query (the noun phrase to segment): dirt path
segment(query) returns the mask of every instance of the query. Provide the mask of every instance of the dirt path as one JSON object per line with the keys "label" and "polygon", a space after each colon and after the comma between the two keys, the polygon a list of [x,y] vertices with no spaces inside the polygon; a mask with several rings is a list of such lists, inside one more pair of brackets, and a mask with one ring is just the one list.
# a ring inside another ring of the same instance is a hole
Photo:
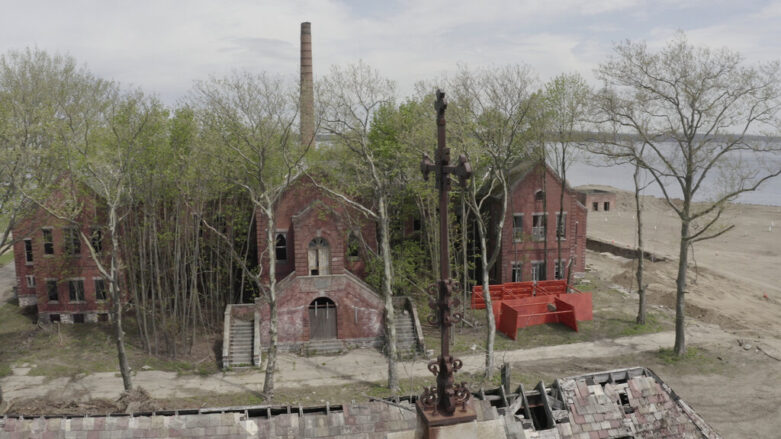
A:
{"label": "dirt path", "polygon": [[[355,350],[345,355],[333,357],[302,357],[286,354],[278,359],[279,369],[276,379],[277,388],[291,388],[348,385],[359,382],[367,383],[385,381],[388,365],[383,355],[374,350]],[[13,374],[0,380],[5,397],[10,400],[18,398],[48,397],[83,400],[98,398],[116,399],[122,391],[122,383],[118,373],[112,372],[94,374],[72,378],[55,378],[47,381],[45,377],[26,375],[30,367],[18,367],[13,370]],[[264,379],[264,374],[258,371],[244,372],[233,372],[208,376],[178,376],[175,372],[137,371],[134,378],[134,385],[144,387],[153,398],[179,398],[214,393],[260,392]],[[497,353],[497,363],[508,362],[520,364],[530,361],[561,360],[615,357],[672,346],[674,335],[671,331],[646,335],[591,342],[542,347]],[[735,337],[712,326],[693,324],[688,329],[689,338],[699,345],[726,345],[735,342]],[[426,377],[430,375],[425,366],[427,360],[400,362],[401,378]],[[474,354],[462,357],[465,371],[476,373],[483,369],[484,355]]]}

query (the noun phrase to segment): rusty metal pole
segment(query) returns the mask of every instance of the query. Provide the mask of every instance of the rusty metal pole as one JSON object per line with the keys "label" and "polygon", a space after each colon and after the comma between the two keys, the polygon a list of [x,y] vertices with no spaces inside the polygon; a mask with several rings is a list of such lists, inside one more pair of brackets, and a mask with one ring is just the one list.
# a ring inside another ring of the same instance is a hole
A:
{"label": "rusty metal pole", "polygon": [[[440,325],[441,335],[441,352],[437,359],[428,363],[428,368],[437,378],[437,387],[426,387],[418,402],[418,409],[429,427],[465,422],[476,418],[468,402],[471,395],[465,383],[454,384],[454,373],[462,367],[462,361],[453,357],[449,354],[451,326],[462,318],[461,312],[451,312],[452,307],[457,309],[460,302],[459,298],[453,296],[453,292],[458,290],[456,282],[450,278],[448,231],[448,212],[450,181],[450,174],[457,176],[463,186],[472,173],[470,165],[464,156],[460,156],[457,165],[450,165],[450,151],[446,144],[446,127],[445,112],[447,105],[444,92],[437,90],[437,99],[435,105],[437,113],[437,150],[434,162],[425,154],[420,166],[425,180],[433,170],[439,191],[440,251],[440,281],[429,289],[430,299],[429,303],[435,313],[429,317],[429,323]],[[460,404],[461,410],[456,410]]]}

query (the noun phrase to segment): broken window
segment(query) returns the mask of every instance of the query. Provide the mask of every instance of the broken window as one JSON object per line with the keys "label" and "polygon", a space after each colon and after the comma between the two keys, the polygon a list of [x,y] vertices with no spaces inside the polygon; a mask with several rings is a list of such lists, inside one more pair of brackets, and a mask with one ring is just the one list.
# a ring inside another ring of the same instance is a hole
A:
{"label": "broken window", "polygon": [[535,193],[535,201],[542,201],[544,198],[544,192],[541,190],[537,190]]}
{"label": "broken window", "polygon": [[512,282],[521,282],[522,280],[522,270],[523,264],[520,262],[513,262],[512,265]]}
{"label": "broken window", "polygon": [[606,202],[608,201],[604,202],[603,209],[605,211],[609,211],[610,209],[610,202]]}
{"label": "broken window", "polygon": [[106,291],[105,282],[103,278],[94,278],[94,283],[96,299],[98,301],[106,301]]}
{"label": "broken window", "polygon": [[599,209],[599,203],[597,202],[592,202],[592,207],[593,211],[598,211]]}
{"label": "broken window", "polygon": [[26,263],[30,264],[31,263],[33,262],[32,240],[28,238],[24,239],[25,253],[25,257]]}
{"label": "broken window", "polygon": [[562,240],[566,238],[566,224],[567,214],[566,212],[562,214],[557,212],[557,237],[560,237]]}
{"label": "broken window", "polygon": [[69,302],[84,302],[84,281],[81,279],[73,279],[69,281]]}
{"label": "broken window", "polygon": [[277,261],[287,261],[287,246],[286,233],[282,232],[278,232],[276,236],[275,243],[275,256]]}
{"label": "broken window", "polygon": [[559,261],[555,261],[554,274],[554,279],[563,279],[564,277],[564,261],[562,260],[557,260]]}
{"label": "broken window", "polygon": [[532,262],[532,280],[537,281],[546,280],[546,267],[544,261],[538,261],[536,262]]}
{"label": "broken window", "polygon": [[517,213],[513,215],[513,241],[521,241],[523,232],[523,214]]}
{"label": "broken window", "polygon": [[44,255],[54,255],[53,235],[51,229],[42,229],[42,233],[44,246]]}
{"label": "broken window", "polygon": [[59,300],[57,288],[57,279],[46,279],[45,284],[46,282],[46,287],[48,299],[51,302],[56,302]]}
{"label": "broken window", "polygon": [[347,256],[348,260],[353,261],[358,260],[360,251],[360,243],[357,237],[354,232],[350,232],[348,236],[347,247]]}
{"label": "broken window", "polygon": [[68,255],[80,255],[80,243],[79,230],[74,227],[64,228],[64,252]]}
{"label": "broken window", "polygon": [[102,252],[103,242],[103,233],[101,229],[97,227],[93,227],[91,230],[91,237],[90,242],[93,248],[98,255]]}
{"label": "broken window", "polygon": [[546,216],[543,212],[538,214],[533,214],[532,236],[535,241],[541,241],[545,239],[546,233]]}

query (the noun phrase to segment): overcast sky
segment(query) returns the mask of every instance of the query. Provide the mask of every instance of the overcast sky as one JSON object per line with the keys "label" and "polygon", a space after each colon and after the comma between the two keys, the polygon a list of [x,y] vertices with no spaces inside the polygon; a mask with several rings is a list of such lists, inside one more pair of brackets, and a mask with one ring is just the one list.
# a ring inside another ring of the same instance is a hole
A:
{"label": "overcast sky", "polygon": [[738,50],[750,61],[763,61],[781,58],[781,1],[659,0],[650,1],[628,0],[494,0],[407,0],[253,1],[75,0],[62,1],[0,0],[0,52],[34,46],[48,51],[70,54],[101,77],[140,87],[172,104],[187,93],[194,80],[223,75],[234,69],[271,72],[297,77],[300,22],[312,21],[315,78],[326,74],[330,65],[351,63],[361,59],[396,81],[402,94],[408,93],[416,81],[432,79],[455,70],[460,63],[472,67],[519,63],[529,63],[543,81],[563,72],[578,71],[593,82],[593,69],[612,51],[613,43],[627,39],[647,41],[650,46],[659,46],[678,29],[683,29],[693,43]]}

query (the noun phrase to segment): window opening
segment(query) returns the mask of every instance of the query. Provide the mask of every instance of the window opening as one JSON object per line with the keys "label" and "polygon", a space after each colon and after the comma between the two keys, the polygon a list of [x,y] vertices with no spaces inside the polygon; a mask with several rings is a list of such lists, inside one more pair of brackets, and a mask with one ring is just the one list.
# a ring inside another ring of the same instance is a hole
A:
{"label": "window opening", "polygon": [[564,279],[563,272],[564,265],[562,260],[556,260],[555,263],[554,278],[557,279]]}
{"label": "window opening", "polygon": [[567,213],[563,213],[563,216],[559,213],[557,213],[557,237],[560,237],[562,239],[566,239],[566,225]]}
{"label": "window opening", "polygon": [[308,251],[309,275],[314,276],[330,274],[330,250],[328,242],[323,237],[318,237],[309,242]]}
{"label": "window opening", "polygon": [[521,241],[523,232],[523,214],[513,214],[513,241]]}
{"label": "window opening", "polygon": [[420,218],[414,218],[413,221],[413,231],[420,231],[421,229],[421,222]]}
{"label": "window opening", "polygon": [[603,209],[605,211],[609,211],[610,209],[610,202],[606,202],[608,201],[604,202]]}
{"label": "window opening", "polygon": [[26,275],[26,279],[27,287],[30,288],[34,288],[35,286],[35,279],[34,275]]}
{"label": "window opening", "polygon": [[85,321],[85,319],[84,314],[80,314],[80,313],[78,314],[73,314],[73,319],[74,323],[84,323]]}
{"label": "window opening", "polygon": [[56,302],[59,300],[57,288],[57,281],[52,279],[46,279],[46,287],[48,299],[51,302]]}
{"label": "window opening", "polygon": [[275,256],[277,261],[287,261],[287,246],[286,233],[282,232],[278,232],[276,236],[275,243]]}
{"label": "window opening", "polygon": [[69,280],[69,302],[84,302],[84,281],[80,279]]}
{"label": "window opening", "polygon": [[544,198],[544,192],[540,189],[535,192],[535,201],[542,201]]}
{"label": "window opening", "polygon": [[106,291],[105,282],[103,278],[95,278],[94,283],[96,299],[98,301],[106,301]]}
{"label": "window opening", "polygon": [[354,232],[350,232],[348,236],[347,251],[347,256],[348,260],[354,261],[359,259],[360,249],[360,243],[357,237]]}
{"label": "window opening", "polygon": [[512,265],[512,282],[521,282],[522,280],[522,270],[523,264],[520,262],[513,262]]}
{"label": "window opening", "polygon": [[33,262],[32,240],[28,238],[24,239],[25,253],[25,259],[28,264]]}
{"label": "window opening", "polygon": [[592,202],[592,207],[593,211],[598,211],[599,209],[599,203],[597,202]]}
{"label": "window opening", "polygon": [[99,228],[96,227],[91,229],[91,237],[90,242],[92,246],[96,253],[100,254],[102,252],[103,242],[103,231]]}
{"label": "window opening", "polygon": [[539,281],[546,280],[546,275],[545,262],[537,261],[539,262],[532,262],[532,281]]}
{"label": "window opening", "polygon": [[64,249],[66,254],[71,255],[80,255],[80,242],[79,233],[78,228],[72,227],[64,229]]}
{"label": "window opening", "polygon": [[545,214],[533,214],[532,234],[534,241],[540,241],[545,239],[546,233],[546,218]]}
{"label": "window opening", "polygon": [[44,245],[44,255],[54,255],[53,235],[51,229],[42,229],[42,233]]}
{"label": "window opening", "polygon": [[61,321],[60,316],[60,314],[50,314],[49,316],[50,322],[59,322]]}

